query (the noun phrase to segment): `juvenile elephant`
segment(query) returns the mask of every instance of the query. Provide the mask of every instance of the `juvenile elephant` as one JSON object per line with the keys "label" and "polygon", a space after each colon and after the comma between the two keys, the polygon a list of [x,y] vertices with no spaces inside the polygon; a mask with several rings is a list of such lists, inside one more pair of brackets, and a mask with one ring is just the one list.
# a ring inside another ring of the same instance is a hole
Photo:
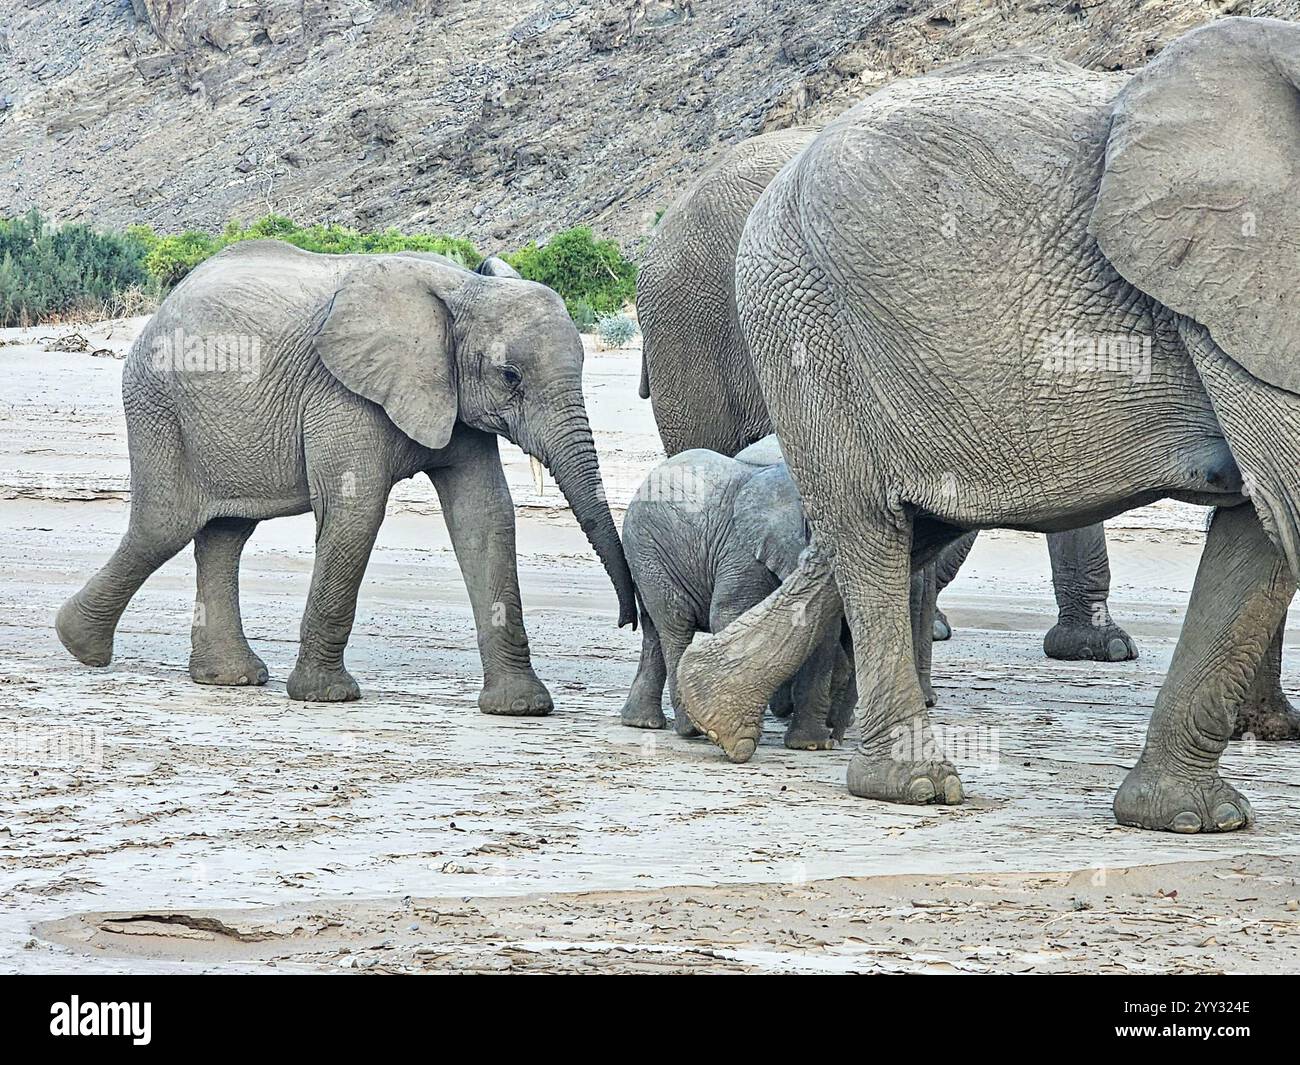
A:
{"label": "juvenile elephant", "polygon": [[[861,741],[847,772],[855,795],[904,803],[961,802],[962,783],[935,740],[914,669],[905,595],[913,568],[968,530],[992,526],[1044,530],[1080,526],[1165,497],[1216,507],[1179,642],[1155,705],[1144,751],[1114,798],[1114,815],[1124,824],[1183,832],[1233,830],[1252,821],[1250,805],[1217,771],[1241,703],[1258,681],[1300,574],[1300,261],[1300,111],[1300,26],[1273,19],[1226,18],[1179,37],[1135,77],[1088,72],[1068,63],[1017,55],[961,65],[893,84],[842,114],[769,185],[748,217],[737,256],[737,309],[772,418],[816,535],[798,568],[781,589],[718,636],[698,640],[679,665],[679,696],[691,717],[735,758],[751,751],[764,701],[844,610],[854,633]],[[955,442],[942,457],[927,444],[936,437]]]}
{"label": "juvenile elephant", "polygon": [[359,698],[359,687],[343,664],[359,587],[393,484],[423,471],[434,483],[473,608],[484,675],[479,707],[493,714],[546,714],[552,697],[533,671],[521,612],[515,556],[514,510],[499,459],[496,436],[504,436],[549,467],[617,589],[621,624],[636,622],[633,584],[605,498],[581,389],[582,343],[558,295],[492,260],[477,274],[433,254],[318,255],[273,240],[234,244],[194,270],[166,299],[129,353],[122,375],[133,487],[128,530],[110,560],[58,613],[59,639],[81,662],[98,667],[110,662],[118,617],[149,574],[193,540],[199,583],[189,674],[201,684],[262,684],[267,668],[245,641],[238,603],[238,561],[244,544],[260,520],[312,510],[317,520],[316,555],[297,662],[286,684],[293,699],[337,701]]}
{"label": "juvenile elephant", "polygon": [[[641,396],[649,399],[668,456],[690,448],[706,448],[729,456],[771,432],[767,406],[736,316],[735,255],[746,218],[765,187],[819,132],[818,128],[800,127],[765,134],[740,143],[704,174],[663,215],[647,247],[637,281],[637,310],[644,337]],[[1128,634],[1111,620],[1108,608],[1110,573],[1103,526],[1097,523],[1081,529],[1048,534],[1048,544],[1059,614],[1057,623],[1044,637],[1044,651],[1056,659],[1120,661],[1137,657],[1137,648]],[[940,559],[939,568],[951,580],[969,549],[969,542]],[[952,633],[945,617],[936,615],[935,638],[945,639]]]}
{"label": "juvenile elephant", "polygon": [[[650,472],[630,503],[623,524],[623,545],[641,600],[642,651],[638,671],[621,715],[624,725],[657,729],[667,726],[661,703],[666,679],[678,734],[699,735],[676,699],[676,672],[679,659],[697,632],[717,632],[770,594],[795,567],[809,539],[798,494],[777,449],[763,443],[733,459],[705,449],[690,449],[666,460]],[[788,694],[792,707],[784,745],[799,750],[828,749],[841,739],[852,717],[852,666],[840,643],[840,627],[829,626],[825,635],[794,674]]]}

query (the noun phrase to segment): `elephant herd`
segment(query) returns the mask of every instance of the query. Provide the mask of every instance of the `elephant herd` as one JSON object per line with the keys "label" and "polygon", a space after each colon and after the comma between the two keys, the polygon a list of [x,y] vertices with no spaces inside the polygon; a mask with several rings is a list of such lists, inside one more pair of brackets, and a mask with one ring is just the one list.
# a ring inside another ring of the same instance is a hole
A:
{"label": "elephant herd", "polygon": [[[316,560],[288,695],[299,700],[348,700],[360,694],[343,661],[361,579],[393,484],[423,471],[434,483],[473,607],[484,676],[480,708],[490,714],[546,714],[552,699],[532,668],[519,598],[512,506],[495,443],[503,435],[550,469],[617,590],[621,623],[642,626],[642,656],[621,715],[628,726],[665,728],[664,686],[679,734],[704,733],[735,762],[753,755],[767,710],[789,718],[785,743],[800,750],[832,747],[855,717],[862,737],[847,767],[853,795],[899,803],[960,803],[964,787],[930,727],[929,642],[949,631],[934,602],[982,527],[1047,532],[1060,618],[1043,643],[1050,656],[1110,661],[1136,657],[1132,639],[1110,619],[1104,519],[1165,497],[1216,508],[1171,668],[1156,700],[1144,750],[1113,802],[1120,823],[1181,832],[1237,830],[1253,819],[1248,801],[1217,772],[1233,730],[1293,740],[1300,724],[1280,690],[1281,637],[1300,559],[1300,246],[1300,26],[1273,19],[1223,18],[1178,38],[1134,76],[1019,54],[965,63],[889,84],[820,129],[788,129],[737,145],[668,211],[653,234],[637,285],[645,341],[643,381],[668,456],[636,494],[619,534],[606,503],[582,394],[580,339],[558,297],[491,258],[475,273],[432,255],[320,256],[266,240],[233,245],[192,272],[165,301],[129,354],[122,379],[133,480],[129,528],[108,563],[58,612],[57,634],[82,663],[106,665],[120,613],[150,573],[193,540],[199,589],[190,676],[202,684],[263,684],[267,672],[244,638],[238,604],[238,556],[257,521],[312,510],[317,522]],[[254,373],[222,372],[222,343],[235,336],[257,340]]]}

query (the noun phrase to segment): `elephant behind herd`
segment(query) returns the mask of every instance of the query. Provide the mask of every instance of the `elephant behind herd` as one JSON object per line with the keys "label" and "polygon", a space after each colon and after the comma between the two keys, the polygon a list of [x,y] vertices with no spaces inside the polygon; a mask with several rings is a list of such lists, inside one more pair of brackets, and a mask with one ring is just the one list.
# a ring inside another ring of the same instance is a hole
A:
{"label": "elephant behind herd", "polygon": [[[1300,27],[1276,20],[1226,18],[1184,35],[1133,78],[1020,54],[958,65],[887,85],[821,130],[793,129],[744,143],[704,176],[661,221],[637,286],[646,345],[642,393],[651,397],[673,475],[709,471],[687,496],[637,497],[620,538],[607,507],[581,389],[582,344],[558,297],[492,260],[477,274],[433,255],[318,256],[269,241],[236,245],[197,269],[170,295],[132,349],[122,376],[133,480],[129,527],[113,557],[58,613],[59,638],[85,664],[107,664],[119,615],[150,573],[193,540],[203,618],[192,632],[191,676],[200,683],[262,684],[267,671],[242,634],[238,597],[239,552],[259,520],[313,510],[317,523],[316,562],[288,694],[308,700],[356,699],[360,689],[343,664],[359,586],[393,483],[422,471],[434,482],[474,611],[485,679],[479,705],[487,713],[547,714],[552,699],[532,669],[519,599],[512,507],[495,442],[502,435],[549,466],[618,592],[621,624],[646,621],[641,666],[624,714],[629,724],[663,727],[661,692],[667,681],[684,734],[699,726],[736,761],[754,753],[765,708],[793,709],[794,746],[829,746],[854,704],[862,738],[847,771],[852,793],[905,804],[962,801],[960,776],[933,741],[924,683],[935,591],[977,529],[1000,526],[1048,532],[1060,617],[1044,644],[1057,657],[1124,659],[1137,652],[1109,615],[1103,519],[1164,497],[1217,507],[1184,626],[1140,759],[1114,801],[1122,823],[1182,832],[1238,829],[1252,819],[1248,801],[1218,775],[1218,759],[1235,727],[1295,739],[1300,722],[1280,692],[1281,633],[1300,562],[1300,366],[1287,343],[1298,334]],[[193,373],[188,351],[251,335],[262,344],[250,374]],[[730,458],[774,430],[786,465]],[[700,555],[664,549],[679,533]]]}

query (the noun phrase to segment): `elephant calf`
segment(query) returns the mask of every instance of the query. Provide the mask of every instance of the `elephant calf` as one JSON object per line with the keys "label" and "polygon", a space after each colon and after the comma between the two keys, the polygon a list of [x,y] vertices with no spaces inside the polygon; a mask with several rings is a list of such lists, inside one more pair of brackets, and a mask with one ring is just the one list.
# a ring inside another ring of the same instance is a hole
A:
{"label": "elephant calf", "polygon": [[[663,729],[662,695],[666,679],[679,735],[698,735],[676,698],[676,665],[697,631],[716,632],[769,595],[796,566],[809,537],[798,495],[772,436],[732,458],[704,449],[683,451],[650,472],[629,506],[623,528],[624,549],[642,600],[643,647],[638,672],[621,715],[624,725]],[[853,698],[852,667],[835,630],[816,646],[785,691],[773,700],[773,709],[793,707],[784,742],[791,749],[826,749],[842,738],[851,719]]]}
{"label": "elephant calf", "polygon": [[423,471],[433,481],[473,608],[484,675],[479,707],[490,714],[545,714],[552,697],[533,671],[522,618],[515,557],[514,510],[498,456],[497,436],[504,436],[548,466],[618,590],[621,623],[636,622],[632,582],[605,496],[581,390],[582,343],[558,295],[490,259],[477,274],[432,253],[320,256],[272,240],[235,244],[198,267],[169,295],[130,351],[122,374],[132,488],[128,530],[110,560],[60,611],[55,625],[63,645],[88,666],[107,665],[119,616],[147,576],[193,540],[199,585],[189,673],[197,683],[264,684],[267,669],[245,640],[239,611],[238,564],[243,546],[259,520],[311,511],[316,515],[316,554],[296,665],[287,681],[288,695],[298,700],[339,701],[358,698],[360,688],[343,665],[360,583],[394,483]]}

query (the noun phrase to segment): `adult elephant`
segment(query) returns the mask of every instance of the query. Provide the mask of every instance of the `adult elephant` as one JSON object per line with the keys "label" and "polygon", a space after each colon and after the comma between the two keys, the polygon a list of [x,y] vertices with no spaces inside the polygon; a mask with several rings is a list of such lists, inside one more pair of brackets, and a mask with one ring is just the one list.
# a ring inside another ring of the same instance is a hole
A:
{"label": "adult elephant", "polygon": [[[818,135],[819,128],[799,127],[758,136],[735,146],[683,194],[662,217],[645,252],[637,283],[637,308],[644,336],[641,396],[650,399],[664,448],[670,457],[690,448],[703,448],[731,455],[771,432],[770,416],[736,316],[735,255],[747,215],[769,182]],[[1048,543],[1059,617],[1044,639],[1045,652],[1055,659],[1120,661],[1137,657],[1137,648],[1128,634],[1111,620],[1108,608],[1110,574],[1103,526],[1099,523],[1080,529],[1049,534]],[[969,542],[948,553],[937,567],[950,581],[969,548]],[[934,628],[937,639],[951,635],[946,619],[937,613]],[[936,436],[934,446],[943,449],[942,439]]]}
{"label": "adult elephant", "polygon": [[581,389],[582,343],[558,295],[492,259],[476,274],[434,254],[318,255],[270,240],[235,244],[197,268],[169,295],[129,353],[122,376],[133,488],[128,528],[112,559],[60,610],[55,627],[64,645],[84,664],[107,665],[121,612],[149,574],[193,540],[199,582],[189,673],[201,684],[261,684],[268,673],[245,639],[238,607],[238,562],[244,543],[260,520],[312,510],[317,518],[316,555],[297,661],[286,686],[294,699],[338,701],[357,698],[360,689],[343,664],[359,587],[393,484],[422,471],[433,481],[473,608],[485,681],[478,704],[486,714],[546,714],[552,698],[532,669],[516,573],[514,511],[497,450],[502,435],[548,466],[617,589],[621,624],[635,621],[634,587],[605,496]]}
{"label": "adult elephant", "polygon": [[[1238,714],[1276,640],[1300,572],[1300,306],[1300,202],[1294,197],[1300,170],[1300,26],[1278,20],[1228,18],[1185,34],[1134,77],[1089,72],[1068,63],[1017,55],[962,65],[894,84],[842,114],[769,185],[747,220],[737,257],[737,309],[767,405],[816,534],[797,571],[774,593],[718,636],[699,640],[680,664],[679,686],[688,714],[734,757],[749,754],[768,693],[842,607],[854,632],[862,741],[848,768],[849,789],[859,796],[909,803],[962,801],[958,773],[937,748],[913,664],[907,597],[911,569],[971,529],[994,526],[1050,531],[1094,522],[1165,497],[1216,507],[1181,635],[1153,713],[1144,750],[1114,799],[1121,823],[1182,832],[1237,830],[1253,818],[1248,800],[1219,776],[1218,764]],[[929,444],[936,438],[955,442],[940,455]]]}

